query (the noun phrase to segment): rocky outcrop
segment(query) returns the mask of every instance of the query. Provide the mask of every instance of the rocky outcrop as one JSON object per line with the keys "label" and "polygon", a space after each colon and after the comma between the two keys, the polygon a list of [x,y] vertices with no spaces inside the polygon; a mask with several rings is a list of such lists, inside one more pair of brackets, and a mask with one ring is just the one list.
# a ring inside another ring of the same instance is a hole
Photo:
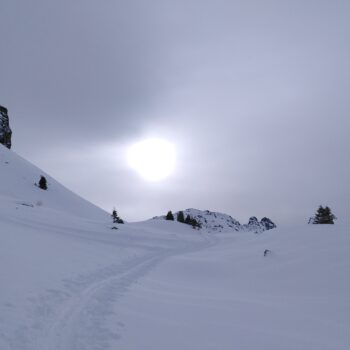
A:
{"label": "rocky outcrop", "polygon": [[[193,218],[200,224],[201,228],[207,229],[208,231],[213,232],[218,231],[216,232],[229,231],[239,231],[241,226],[239,222],[230,216],[229,215],[217,212],[212,212],[208,210],[200,210],[191,208],[183,211],[185,219],[188,215]],[[178,212],[173,215],[177,218]]]}
{"label": "rocky outcrop", "polygon": [[247,224],[242,225],[244,230],[248,231],[252,231],[258,233],[258,232],[262,232],[264,229],[265,228],[261,226],[259,221],[258,221],[257,217],[253,216],[251,217],[250,217]]}
{"label": "rocky outcrop", "polygon": [[258,233],[275,228],[276,228],[276,226],[270,219],[266,217],[262,218],[260,222],[259,221],[255,216],[254,216],[249,219],[248,224],[244,225],[241,226],[243,226],[245,230],[250,231],[254,231],[252,232]]}
{"label": "rocky outcrop", "polygon": [[11,147],[11,140],[12,132],[9,126],[9,122],[8,111],[5,107],[1,106],[0,107],[0,144],[2,144],[8,148],[10,149]]}
{"label": "rocky outcrop", "polygon": [[275,228],[276,228],[276,224],[272,222],[269,218],[264,217],[264,218],[261,219],[260,224],[261,224],[266,228],[264,229],[269,230]]}
{"label": "rocky outcrop", "polygon": [[[200,210],[191,208],[183,211],[185,217],[188,215],[196,220],[200,225],[202,229],[205,229],[209,232],[218,232],[241,231],[247,231],[256,233],[260,233],[269,229],[276,228],[276,225],[269,219],[265,217],[260,221],[255,217],[250,218],[247,224],[241,225],[237,220],[226,214],[217,212],[212,212],[208,210]],[[165,215],[152,218],[155,219],[165,219]],[[178,212],[173,214],[176,220]]]}

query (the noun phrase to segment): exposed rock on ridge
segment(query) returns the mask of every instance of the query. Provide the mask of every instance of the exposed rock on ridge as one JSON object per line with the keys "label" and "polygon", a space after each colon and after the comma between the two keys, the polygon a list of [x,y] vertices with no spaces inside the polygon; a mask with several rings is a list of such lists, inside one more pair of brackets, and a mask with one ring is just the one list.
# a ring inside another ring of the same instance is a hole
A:
{"label": "exposed rock on ridge", "polygon": [[0,107],[0,143],[10,149],[11,147],[11,140],[12,132],[9,126],[9,122],[8,111],[5,107],[1,106]]}
{"label": "exposed rock on ridge", "polygon": [[276,228],[276,226],[270,219],[265,217],[261,219],[260,223],[257,218],[254,216],[249,219],[248,224],[242,225],[243,228],[248,231],[253,231],[257,233],[267,230],[271,229]]}
{"label": "exposed rock on ridge", "polygon": [[[276,225],[269,219],[265,217],[259,222],[256,217],[251,217],[248,222],[248,224],[241,225],[237,220],[226,214],[217,212],[212,212],[208,210],[191,209],[183,210],[185,218],[188,215],[193,218],[200,223],[202,228],[208,230],[209,232],[238,231],[246,231],[258,233],[271,229],[276,228]],[[152,219],[165,219],[165,216],[159,216]],[[177,217],[178,212],[174,213],[175,221]]]}

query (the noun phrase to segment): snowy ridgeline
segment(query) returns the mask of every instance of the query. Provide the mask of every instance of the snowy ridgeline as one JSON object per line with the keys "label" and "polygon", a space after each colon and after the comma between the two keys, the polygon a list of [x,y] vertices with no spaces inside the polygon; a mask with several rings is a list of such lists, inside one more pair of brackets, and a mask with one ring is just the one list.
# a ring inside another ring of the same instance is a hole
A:
{"label": "snowy ridgeline", "polygon": [[[109,214],[68,190],[44,172],[0,144],[0,350],[107,350],[111,349],[194,350],[212,349],[225,350],[254,350],[258,349],[279,350],[348,350],[350,346],[350,311],[349,307],[350,281],[349,227],[338,225],[306,225],[269,230],[260,235],[240,233],[259,222],[253,218],[248,225],[241,225],[228,215],[190,209],[184,212],[199,220],[206,229],[197,230],[176,221],[155,220],[117,225],[119,230],[111,230],[112,222]],[[47,179],[48,187],[46,191],[34,185],[43,174]]]}
{"label": "snowy ridgeline", "polygon": [[[0,144],[0,208],[6,204],[6,208],[17,208],[19,211],[25,207],[32,208],[31,215],[45,215],[45,211],[56,211],[58,216],[62,212],[71,216],[75,216],[101,220],[106,220],[109,216],[106,212],[89,202],[85,200],[63,186],[45,172],[19,156],[14,152],[6,148]],[[46,177],[48,185],[48,191],[41,190],[37,185],[42,175]]]}
{"label": "snowy ridgeline", "polygon": [[[256,217],[251,217],[247,224],[241,225],[239,221],[226,214],[218,212],[214,212],[207,210],[201,210],[190,208],[183,211],[185,218],[188,214],[192,218],[196,219],[196,221],[200,223],[201,227],[209,232],[241,231],[259,233],[271,229],[276,228],[276,226],[270,219],[265,217],[259,222]],[[158,216],[153,218],[155,220],[164,219],[165,221],[166,216]],[[174,215],[175,221],[179,213],[177,211]]]}

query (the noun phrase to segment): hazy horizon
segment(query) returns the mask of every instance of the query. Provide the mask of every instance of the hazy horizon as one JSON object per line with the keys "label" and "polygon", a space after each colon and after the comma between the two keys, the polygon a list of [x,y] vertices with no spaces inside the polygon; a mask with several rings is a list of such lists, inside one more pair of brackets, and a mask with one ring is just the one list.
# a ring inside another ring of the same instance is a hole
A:
{"label": "hazy horizon", "polygon": [[[290,1],[244,2],[220,0],[214,3],[204,3],[198,0],[182,1],[107,1],[100,3],[90,0],[50,2],[39,0],[29,2],[14,0],[0,3],[1,18],[0,29],[3,38],[0,62],[0,104],[8,108],[13,137],[12,150],[40,167],[70,189],[95,204],[110,212],[114,206],[126,221],[141,220],[186,208],[205,209],[227,213],[245,224],[250,216],[269,217],[276,223],[307,222],[319,205],[329,205],[339,220],[344,220],[350,209],[350,167],[348,163],[350,122],[347,91],[350,87],[350,43],[349,3],[345,1]],[[176,164],[174,172],[163,181],[147,182],[128,166],[126,151],[134,143],[151,137],[167,140],[176,147]]]}

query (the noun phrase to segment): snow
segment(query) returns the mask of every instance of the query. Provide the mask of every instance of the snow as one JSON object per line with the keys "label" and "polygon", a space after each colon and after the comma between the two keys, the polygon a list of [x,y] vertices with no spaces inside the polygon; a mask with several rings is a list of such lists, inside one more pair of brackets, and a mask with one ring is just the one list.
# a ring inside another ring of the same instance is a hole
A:
{"label": "snow", "polygon": [[[161,220],[116,225],[118,230],[110,230],[113,225],[109,214],[71,192],[42,171],[4,147],[0,146],[0,350],[31,350],[150,349],[154,350],[237,349],[315,349],[344,350],[350,347],[350,282],[349,225],[306,225],[273,229],[259,234],[237,231],[212,233],[207,230],[194,230],[188,225]],[[43,191],[33,184],[39,180],[41,174],[48,178],[48,191]],[[264,258],[264,249],[268,249],[272,252]]]}
{"label": "snow", "polygon": [[[193,218],[200,224],[201,228],[208,232],[221,232],[244,231],[248,232],[261,233],[267,230],[275,228],[276,226],[271,220],[265,217],[259,222],[256,217],[250,217],[248,224],[241,225],[239,221],[224,213],[210,211],[208,210],[200,210],[192,208],[187,209],[183,210],[184,217],[190,216],[190,218]],[[166,216],[165,215],[161,216],[157,216],[152,218],[154,220],[166,220]],[[175,212],[174,215],[175,220],[177,219],[179,212]]]}
{"label": "snow", "polygon": [[[203,251],[170,258],[146,276],[141,286],[133,289],[117,308],[126,324],[133,324],[120,341],[122,349],[156,348],[181,349],[281,349],[348,349],[350,338],[348,330],[349,324],[349,285],[348,230],[335,227],[319,227],[310,226],[297,229],[273,230],[260,235],[216,236],[219,242]],[[263,251],[268,247],[272,253],[264,258]]]}

